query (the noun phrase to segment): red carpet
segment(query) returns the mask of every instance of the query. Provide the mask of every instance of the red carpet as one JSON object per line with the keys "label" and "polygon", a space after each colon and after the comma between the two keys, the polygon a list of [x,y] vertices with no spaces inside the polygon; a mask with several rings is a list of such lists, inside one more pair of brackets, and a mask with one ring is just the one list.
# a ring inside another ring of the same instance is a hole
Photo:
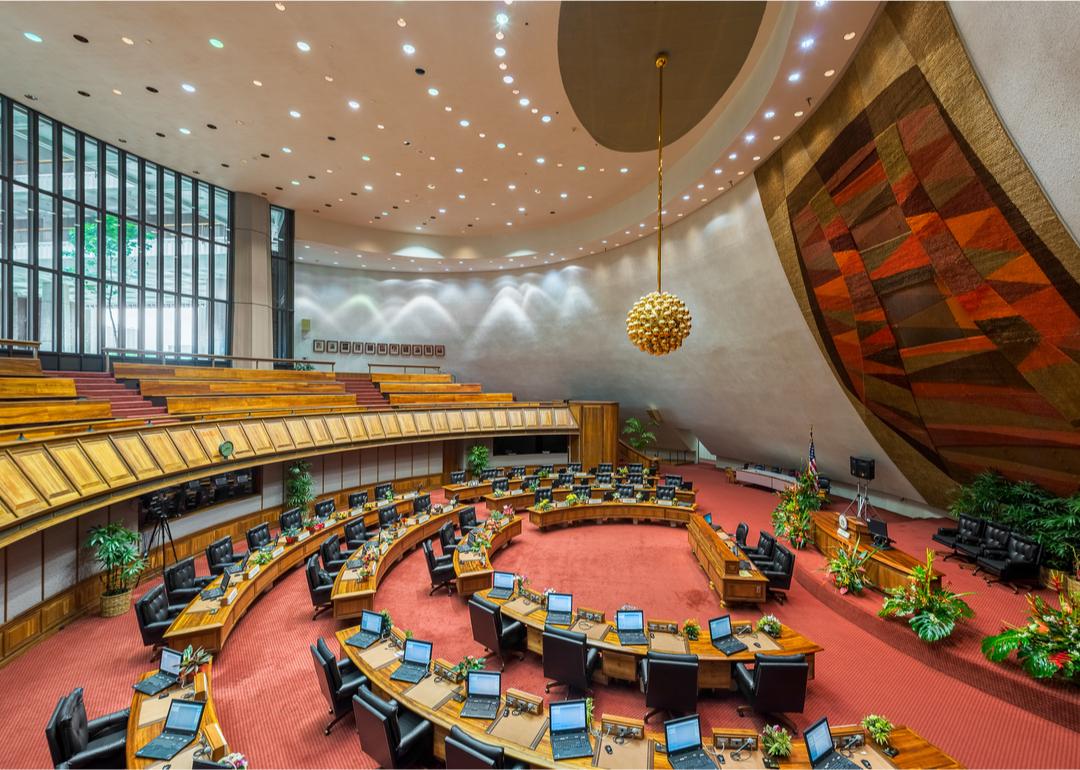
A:
{"label": "red carpet", "polygon": [[[885,641],[887,635],[906,631],[885,621],[864,622],[876,594],[845,605],[824,604],[796,580],[785,606],[766,605],[783,620],[823,646],[804,712],[794,719],[802,727],[825,713],[836,723],[856,721],[871,710],[911,726],[968,767],[1076,767],[1080,744],[1077,733],[943,673]],[[251,609],[214,663],[214,697],[231,747],[248,755],[252,767],[372,767],[371,760],[361,752],[349,717],[327,738],[321,732],[327,714],[307,647],[318,635],[329,637],[340,625],[326,615],[312,622],[304,575],[296,569]],[[720,610],[688,548],[685,530],[655,525],[587,525],[543,533],[526,523],[523,536],[496,557],[497,566],[527,573],[535,586],[573,590],[576,603],[612,611],[625,602],[636,604],[655,617],[704,620]],[[0,746],[0,767],[46,767],[50,764],[42,728],[58,697],[76,685],[84,685],[90,717],[129,705],[131,681],[152,666],[148,652],[142,647],[133,615],[118,619],[83,618],[0,670],[0,706],[5,716],[5,739]],[[398,564],[380,587],[376,607],[390,609],[396,623],[434,641],[436,654],[451,660],[480,652],[471,635],[466,607],[460,597],[426,596],[429,585],[422,555],[418,550]],[[739,520],[764,529],[775,498],[769,493],[727,484],[722,474],[708,467],[681,467],[677,470],[698,484],[701,506],[732,531]],[[977,638],[1004,620],[1020,621],[1024,611],[1023,597],[965,576],[951,563],[943,566],[948,580],[959,590],[975,589],[976,628],[940,654],[978,658]],[[635,687],[615,685],[597,689],[596,711],[641,717],[645,700]],[[761,725],[758,721],[736,716],[737,694],[704,696],[699,708],[707,725]],[[508,662],[504,684],[542,693],[543,680],[539,659],[531,655],[523,662]],[[919,553],[938,522],[904,520],[891,528],[901,547]],[[808,550],[797,556],[797,568],[816,580],[821,556]],[[988,664],[981,669],[985,677],[1011,677]],[[1076,693],[1065,693],[1075,708],[1080,706]],[[753,618],[753,611],[734,614]]]}

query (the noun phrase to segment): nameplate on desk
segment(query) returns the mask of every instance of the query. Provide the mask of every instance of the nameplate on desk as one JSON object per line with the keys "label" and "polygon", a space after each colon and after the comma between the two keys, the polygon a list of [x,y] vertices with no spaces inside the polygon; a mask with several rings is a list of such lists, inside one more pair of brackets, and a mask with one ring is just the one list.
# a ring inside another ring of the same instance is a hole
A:
{"label": "nameplate on desk", "polygon": [[479,486],[479,481],[475,479],[473,479],[468,482],[467,486],[471,487],[475,487]]}
{"label": "nameplate on desk", "polygon": [[304,530],[298,534],[297,539],[298,541],[302,541],[308,539],[311,535],[310,531]]}
{"label": "nameplate on desk", "polygon": [[556,501],[553,505],[557,508],[565,508],[570,507],[570,503],[564,500],[562,501]]}
{"label": "nameplate on desk", "polygon": [[253,565],[247,572],[247,578],[250,579],[254,578],[255,576],[259,574],[261,568],[260,565]]}
{"label": "nameplate on desk", "polygon": [[620,502],[624,504],[633,504],[637,502],[636,499],[631,497],[632,498],[620,498]]}
{"label": "nameplate on desk", "polygon": [[850,531],[843,529],[838,528],[836,532],[837,535],[845,539],[850,539]]}
{"label": "nameplate on desk", "polygon": [[280,556],[284,553],[284,549],[282,546],[278,546],[271,552],[271,556],[275,558]]}
{"label": "nameplate on desk", "polygon": [[404,494],[402,498],[406,500],[410,500],[417,497],[417,492],[411,491]]}
{"label": "nameplate on desk", "polygon": [[417,523],[421,523],[420,524],[424,523],[429,520],[430,516],[427,514],[421,514],[417,519]]}
{"label": "nameplate on desk", "polygon": [[641,490],[645,488],[645,486],[641,484],[637,484],[633,485],[633,490]]}
{"label": "nameplate on desk", "polygon": [[588,504],[600,504],[604,501],[603,500],[599,498],[591,498],[588,500]]}
{"label": "nameplate on desk", "polygon": [[656,500],[657,504],[663,506],[672,506],[674,503],[674,501],[668,500]]}
{"label": "nameplate on desk", "polygon": [[238,594],[237,589],[232,588],[224,599],[223,604],[228,605],[232,604]]}

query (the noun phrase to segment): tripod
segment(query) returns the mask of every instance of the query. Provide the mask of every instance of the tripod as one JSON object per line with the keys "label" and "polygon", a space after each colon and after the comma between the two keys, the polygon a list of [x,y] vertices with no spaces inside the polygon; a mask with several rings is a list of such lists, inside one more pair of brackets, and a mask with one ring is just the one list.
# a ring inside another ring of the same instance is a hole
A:
{"label": "tripod", "polygon": [[161,565],[163,570],[166,564],[166,543],[171,549],[174,562],[178,561],[176,550],[168,519],[167,513],[159,507],[152,512],[156,517],[154,527],[144,546],[143,558],[148,558],[155,546],[155,542],[159,542],[161,551]]}
{"label": "tripod", "polygon": [[856,517],[865,521],[870,513],[877,514],[876,510],[870,501],[869,494],[869,480],[863,479],[857,479],[856,495],[842,513],[846,516],[854,509]]}

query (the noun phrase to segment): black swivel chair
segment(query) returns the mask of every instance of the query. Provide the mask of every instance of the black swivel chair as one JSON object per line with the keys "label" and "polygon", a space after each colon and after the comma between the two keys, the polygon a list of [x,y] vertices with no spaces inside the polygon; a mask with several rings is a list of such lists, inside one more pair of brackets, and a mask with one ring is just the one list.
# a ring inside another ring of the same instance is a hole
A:
{"label": "black swivel chair", "polygon": [[429,596],[441,588],[446,587],[450,594],[453,590],[453,582],[455,578],[452,555],[443,555],[436,558],[430,539],[423,541],[422,546],[427,565],[432,588],[429,592]]}
{"label": "black swivel chair", "polygon": [[265,522],[246,531],[246,536],[249,552],[270,544],[272,540],[269,525],[270,524]]}
{"label": "black swivel chair", "polygon": [[748,535],[749,529],[747,523],[741,522],[736,526],[735,541],[740,550],[745,552],[751,550],[746,543],[746,539]]}
{"label": "black swivel chair", "polygon": [[469,735],[455,725],[451,729],[444,742],[446,767],[463,770],[483,770],[489,768],[497,770],[517,770],[529,767],[526,763],[513,762],[507,763],[503,747],[483,742]]}
{"label": "black swivel chair", "polygon": [[378,510],[378,519],[380,527],[385,527],[390,525],[397,521],[399,517],[398,516],[396,505],[389,505],[383,507]]}
{"label": "black swivel chair", "polygon": [[467,535],[473,529],[483,524],[478,520],[475,507],[470,506],[461,510],[459,516],[459,527],[462,534]]}
{"label": "black swivel chair", "polygon": [[474,594],[469,600],[469,612],[474,640],[498,659],[501,672],[505,665],[504,655],[508,652],[516,654],[520,660],[524,658],[523,650],[526,642],[526,629],[520,621],[506,619],[502,614],[499,605]]}
{"label": "black swivel chair", "polygon": [[993,579],[987,578],[987,583],[998,582],[1004,583],[1010,587],[1014,594],[1019,592],[1016,582],[1038,580],[1040,563],[1042,555],[1042,545],[1027,537],[1012,532],[1004,550],[985,550],[977,559],[977,568],[992,575]]}
{"label": "black swivel chair", "polygon": [[342,552],[340,538],[337,534],[329,536],[320,546],[319,552],[324,569],[329,573],[336,575],[348,560],[348,555]]}
{"label": "black swivel chair", "polygon": [[187,557],[165,568],[163,574],[164,583],[170,604],[185,604],[191,601],[212,580],[213,576],[196,577],[194,557]]}
{"label": "black swivel chair", "polygon": [[457,548],[460,539],[455,533],[454,525],[452,521],[446,521],[439,530],[439,538],[443,556],[452,556],[453,551]]}
{"label": "black swivel chair", "polygon": [[950,553],[945,556],[944,561],[959,556],[958,545],[962,544],[972,546],[979,544],[987,521],[964,514],[958,516],[957,527],[940,528],[932,536],[932,540],[945,546],[950,549]]}
{"label": "black swivel chair", "polygon": [[775,553],[776,539],[770,532],[760,531],[758,544],[755,548],[746,550],[745,555],[753,562],[757,565],[767,564],[773,561]]}
{"label": "black swivel chair", "polygon": [[303,514],[299,508],[292,508],[281,513],[279,517],[279,527],[282,532],[286,532],[292,530],[299,530],[303,525]]}
{"label": "black swivel chair", "polygon": [[116,712],[88,721],[83,698],[83,688],[76,688],[73,692],[60,698],[45,728],[47,741],[54,767],[59,768],[75,768],[124,767],[126,760],[126,733],[130,713],[128,709]]}
{"label": "black swivel chair", "polygon": [[170,605],[164,585],[157,585],[137,600],[135,604],[135,611],[142,638],[144,645],[156,648],[164,644],[163,637],[165,632],[183,609],[185,605]]}
{"label": "black swivel chair", "polygon": [[776,544],[774,548],[774,557],[771,563],[757,565],[769,582],[767,589],[768,595],[783,605],[786,600],[786,591],[790,589],[792,579],[794,571],[795,557],[791,551],[782,545]]}
{"label": "black swivel chair", "polygon": [[1013,533],[1008,527],[992,522],[986,522],[981,537],[977,543],[956,543],[956,550],[961,558],[976,564],[972,574],[977,574],[980,570],[977,561],[980,556],[988,553],[1002,551],[1006,549],[1009,538]]}
{"label": "black swivel chair", "polygon": [[350,522],[345,526],[344,531],[347,547],[350,551],[358,548],[364,544],[368,538],[365,524],[362,516],[358,516],[356,520]]}
{"label": "black swivel chair", "polygon": [[206,549],[206,556],[209,570],[212,575],[220,575],[225,571],[225,567],[238,563],[242,560],[244,554],[237,554],[234,550],[231,536],[225,536],[211,543]]}
{"label": "black swivel chair", "polygon": [[692,655],[659,653],[650,651],[639,665],[639,672],[648,710],[644,718],[647,723],[654,714],[664,712],[673,715],[680,715],[697,711],[699,657]]}
{"label": "black swivel chair", "polygon": [[351,712],[351,699],[362,688],[366,691],[367,679],[349,659],[338,661],[332,654],[323,639],[319,638],[315,644],[309,647],[319,675],[319,683],[330,708],[328,713],[334,717],[324,729],[324,735],[329,735],[334,725]]}
{"label": "black swivel chair", "polygon": [[322,612],[331,609],[332,605],[331,597],[334,581],[333,576],[320,566],[320,554],[311,554],[306,563],[305,570],[310,599],[315,610],[312,621]]}
{"label": "black swivel chair", "polygon": [[396,700],[385,701],[365,688],[358,690],[352,701],[355,723],[361,749],[373,759],[379,768],[401,768],[409,765],[430,766],[433,750],[433,728],[432,723],[401,707]]}
{"label": "black swivel chair", "polygon": [[591,693],[590,683],[592,675],[600,661],[598,649],[587,646],[585,634],[546,626],[543,632],[542,641],[543,673],[545,677],[551,680],[545,684],[545,692],[556,686],[566,686],[570,694],[577,692]]}
{"label": "black swivel chair", "polygon": [[737,663],[733,671],[737,688],[749,704],[738,708],[739,716],[745,716],[747,712],[753,711],[766,717],[768,723],[785,725],[795,736],[799,732],[793,723],[785,714],[803,712],[809,668],[805,655],[765,655],[758,653],[755,657],[755,664],[752,670],[744,663]]}

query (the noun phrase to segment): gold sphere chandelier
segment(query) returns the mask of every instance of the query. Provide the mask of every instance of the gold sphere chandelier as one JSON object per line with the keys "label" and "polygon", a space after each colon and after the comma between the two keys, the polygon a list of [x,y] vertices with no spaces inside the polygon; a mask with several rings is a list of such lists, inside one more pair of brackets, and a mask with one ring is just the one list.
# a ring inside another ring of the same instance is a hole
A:
{"label": "gold sphere chandelier", "polygon": [[642,297],[635,303],[627,315],[626,326],[629,339],[639,349],[652,355],[665,355],[678,349],[691,331],[691,315],[684,302],[674,294],[662,290],[661,276],[662,266],[662,241],[663,225],[662,221],[663,167],[662,155],[663,145],[663,70],[667,62],[667,54],[659,53],[655,61],[659,79],[658,136],[657,250],[657,290]]}

